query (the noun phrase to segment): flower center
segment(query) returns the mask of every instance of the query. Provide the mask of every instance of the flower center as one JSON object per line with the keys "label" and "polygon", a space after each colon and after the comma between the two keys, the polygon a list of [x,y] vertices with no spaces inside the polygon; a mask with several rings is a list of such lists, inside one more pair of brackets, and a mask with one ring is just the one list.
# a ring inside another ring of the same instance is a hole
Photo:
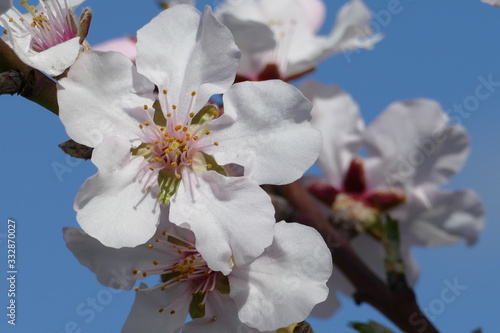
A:
{"label": "flower center", "polygon": [[[161,278],[161,282],[151,288],[143,289],[135,288],[136,291],[141,291],[159,289],[166,292],[175,287],[181,287],[183,291],[178,298],[158,309],[160,313],[166,312],[174,315],[180,303],[190,302],[192,308],[202,312],[201,317],[204,316],[204,307],[207,297],[216,287],[220,280],[221,275],[217,272],[212,271],[191,242],[163,231],[161,238],[156,238],[153,243],[148,244],[148,248],[159,250],[155,253],[164,253],[166,260],[160,257],[156,260],[152,261],[141,270],[134,269],[132,273],[137,280],[153,275],[159,275]],[[192,315],[200,317],[200,314],[193,313],[193,309],[190,309]]]}
{"label": "flower center", "polygon": [[[208,128],[211,121],[219,116],[216,106],[209,104],[196,113],[190,110],[196,95],[195,91],[191,92],[191,100],[188,110],[180,111],[176,105],[169,105],[166,96],[168,91],[163,89],[162,93],[166,99],[164,105],[169,109],[163,112],[156,104],[154,119],[150,119],[138,125],[142,132],[141,144],[138,148],[132,149],[132,154],[142,156],[149,162],[147,166],[151,179],[157,180],[160,190],[159,199],[161,203],[168,203],[175,192],[180,183],[182,170],[186,168],[196,172],[202,172],[213,170],[225,175],[225,170],[217,164],[214,158],[203,152],[208,146],[219,146],[219,142],[210,140],[211,132]],[[149,109],[149,105],[144,105],[145,110]],[[150,189],[150,185],[145,189]]]}
{"label": "flower center", "polygon": [[32,37],[31,46],[35,51],[40,52],[78,36],[78,29],[73,11],[67,5],[66,1],[60,2],[57,0],[45,0],[41,3],[46,11],[41,11],[33,6],[29,5],[26,0],[24,0],[19,3],[24,6],[32,17],[31,22],[28,22],[20,12],[13,8],[18,15],[18,20],[11,17],[8,20],[10,31],[15,35],[22,36],[28,34]]}

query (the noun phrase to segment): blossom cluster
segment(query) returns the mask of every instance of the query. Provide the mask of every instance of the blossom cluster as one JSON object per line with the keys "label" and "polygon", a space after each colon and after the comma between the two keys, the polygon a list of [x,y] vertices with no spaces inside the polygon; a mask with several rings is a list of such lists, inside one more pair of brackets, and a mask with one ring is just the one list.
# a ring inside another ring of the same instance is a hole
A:
{"label": "blossom cluster", "polygon": [[[298,88],[289,83],[314,71],[323,59],[353,49],[371,49],[384,37],[370,28],[371,13],[361,0],[350,0],[340,8],[334,25],[326,36],[318,34],[325,20],[326,6],[321,0],[264,0],[224,1],[214,12],[207,6],[201,14],[190,1],[173,1],[134,36],[117,39],[92,48],[86,40],[92,14],[87,8],[77,20],[75,10],[84,0],[43,0],[35,7],[22,0],[27,13],[23,14],[9,1],[0,1],[0,23],[5,29],[3,39],[23,63],[57,80],[57,100],[60,119],[70,139],[93,150],[91,160],[98,172],[86,180],[75,197],[74,208],[80,229],[68,227],[63,230],[65,243],[81,264],[89,268],[104,286],[136,291],[136,300],[121,332],[275,332],[305,320],[311,314],[327,318],[340,306],[334,291],[352,295],[355,289],[342,273],[334,271],[331,250],[317,230],[292,220],[276,221],[274,204],[264,185],[283,186],[297,181],[305,186],[333,227],[348,225],[353,232],[351,242],[357,254],[380,278],[384,280],[384,215],[397,219],[405,274],[410,286],[415,283],[419,272],[410,247],[449,245],[464,239],[469,244],[475,243],[485,221],[481,199],[471,190],[449,191],[440,188],[465,165],[469,152],[469,139],[462,125],[452,125],[438,102],[424,98],[394,102],[366,128],[354,99],[339,87],[306,80]],[[322,171],[323,179],[302,177],[316,161]],[[115,271],[124,272],[117,282]],[[498,2],[481,0],[497,7]],[[297,216],[301,223],[307,216]]]}

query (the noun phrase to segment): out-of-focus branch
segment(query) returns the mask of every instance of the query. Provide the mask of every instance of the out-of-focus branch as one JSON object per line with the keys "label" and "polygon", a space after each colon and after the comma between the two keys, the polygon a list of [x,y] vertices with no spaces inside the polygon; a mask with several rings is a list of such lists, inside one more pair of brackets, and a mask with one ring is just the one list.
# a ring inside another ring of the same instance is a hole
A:
{"label": "out-of-focus branch", "polygon": [[41,72],[23,63],[9,46],[2,40],[0,40],[0,73],[13,71],[17,71],[19,74],[19,79],[25,82],[20,87],[20,91],[10,91],[6,93],[12,94],[17,93],[26,98],[44,107],[57,115],[58,113],[57,94],[56,83]]}
{"label": "out-of-focus branch", "polygon": [[436,329],[419,308],[414,292],[408,288],[392,290],[369,269],[350,246],[349,235],[341,233],[335,229],[324,215],[303,186],[299,181],[280,187],[282,194],[300,214],[299,222],[312,227],[318,230],[331,250],[334,263],[350,281],[356,289],[355,299],[357,303],[367,302],[378,310],[402,330],[409,333],[438,333]]}

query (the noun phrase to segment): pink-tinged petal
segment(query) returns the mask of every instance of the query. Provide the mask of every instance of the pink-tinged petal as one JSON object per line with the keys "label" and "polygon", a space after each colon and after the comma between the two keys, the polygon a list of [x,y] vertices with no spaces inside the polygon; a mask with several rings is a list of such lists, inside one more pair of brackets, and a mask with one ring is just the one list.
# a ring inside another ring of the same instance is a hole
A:
{"label": "pink-tinged petal", "polygon": [[494,7],[500,7],[500,0],[480,0],[484,3],[486,3],[492,5]]}
{"label": "pink-tinged petal", "polygon": [[82,54],[69,72],[67,77],[59,81],[58,92],[59,114],[68,134],[73,140],[91,147],[98,146],[106,136],[117,136],[131,140],[137,139],[141,134],[139,124],[152,119],[152,108],[144,111],[144,105],[152,106],[154,101],[153,97],[154,85],[145,78],[137,73],[135,68],[128,58],[119,53],[111,52],[88,51]]}
{"label": "pink-tinged petal", "polygon": [[[138,40],[137,47],[138,53],[136,61],[139,72],[146,76],[159,87],[160,91],[167,90],[169,104],[178,106],[179,112],[196,112],[201,109],[213,94],[220,94],[227,90],[233,83],[238,65],[240,53],[229,30],[215,19],[208,5],[203,15],[193,7],[188,5],[177,5],[162,12],[149,23],[137,32]],[[197,93],[195,99],[191,94],[194,90]]]}
{"label": "pink-tinged petal", "polygon": [[136,269],[141,270],[146,267],[150,267],[153,260],[160,258],[166,258],[169,253],[165,251],[161,251],[154,248],[149,248],[145,245],[139,246],[135,248],[124,248],[118,249],[107,247],[94,238],[91,237],[82,230],[65,226],[63,230],[64,238],[66,245],[72,252],[81,264],[87,267],[96,274],[98,281],[103,285],[117,289],[125,289],[130,290],[135,284],[136,280],[133,276],[132,270]]}
{"label": "pink-tinged petal", "polygon": [[113,51],[118,52],[124,55],[128,58],[134,63],[136,58],[137,52],[136,45],[136,41],[135,37],[129,36],[124,37],[116,38],[108,40],[102,43],[93,46],[93,50],[102,51]]}
{"label": "pink-tinged petal", "polygon": [[[186,324],[183,329],[183,333],[233,333],[237,332],[246,333],[261,333],[261,332],[242,323],[238,318],[237,308],[233,300],[227,295],[223,295],[216,291],[208,297],[205,305],[206,309],[206,314],[204,318],[194,320]],[[270,332],[262,332],[263,333],[272,333]]]}
{"label": "pink-tinged petal", "polygon": [[117,137],[106,137],[102,143],[93,150],[92,161],[98,168],[98,173],[86,180],[80,189],[76,197],[74,207],[77,213],[77,220],[83,230],[91,236],[97,239],[106,246],[118,248],[123,247],[133,247],[144,243],[153,236],[159,223],[160,209],[156,196],[149,192],[145,192],[146,184],[138,179],[138,174],[143,167],[144,159],[139,156],[133,157],[130,153],[130,145],[127,140]]}
{"label": "pink-tinged petal", "polygon": [[307,18],[313,32],[317,33],[320,29],[324,22],[326,17],[326,6],[322,0],[299,0],[300,3],[305,10],[305,14]]}
{"label": "pink-tinged petal", "polygon": [[430,195],[432,206],[429,210],[423,211],[415,207],[407,207],[408,213],[406,214],[407,220],[401,219],[402,231],[406,236],[409,243],[424,246],[436,246],[453,244],[463,239],[470,245],[474,244],[477,241],[479,232],[483,229],[485,220],[482,202],[475,192],[470,190],[462,190],[464,191],[446,192],[437,192]]}
{"label": "pink-tinged petal", "polygon": [[232,270],[230,262],[233,256],[235,265],[244,265],[250,263],[264,251],[272,242],[275,224],[274,211],[269,195],[259,187],[257,183],[246,177],[226,177],[212,171],[201,174],[184,169],[182,173],[182,182],[171,202],[170,219],[175,225],[191,229],[196,237],[196,247],[212,270],[227,274]]}
{"label": "pink-tinged petal", "polygon": [[359,108],[356,102],[346,93],[336,86],[326,86],[314,81],[308,81],[300,86],[301,91],[313,102],[312,119],[311,124],[320,131],[323,137],[323,146],[318,161],[323,173],[328,181],[336,187],[341,188],[345,173],[360,147],[362,143],[362,133],[364,129],[364,123],[360,115]]}
{"label": "pink-tinged petal", "polygon": [[365,142],[368,149],[368,157],[366,166],[369,182],[372,187],[380,187],[395,186],[404,189],[407,195],[415,191],[420,187],[437,187],[447,182],[450,177],[461,169],[469,154],[469,140],[464,128],[458,125],[447,126],[448,118],[439,104],[432,100],[421,99],[412,101],[392,103],[368,128],[365,133]]}
{"label": "pink-tinged petal", "polygon": [[319,234],[315,229],[296,223],[279,222],[276,226],[275,238],[273,244],[265,250],[263,254],[248,266],[234,266],[232,273],[228,276],[230,284],[230,296],[235,302],[239,310],[239,318],[243,323],[261,330],[274,330],[302,321],[308,316],[315,305],[325,300],[328,295],[328,289],[326,283],[332,272],[332,260],[330,251]]}
{"label": "pink-tinged petal", "polygon": [[220,118],[213,122],[213,140],[219,142],[219,146],[207,148],[206,152],[213,155],[220,164],[235,163],[244,166],[245,175],[255,180],[260,184],[275,184],[280,185],[290,183],[301,177],[306,170],[316,161],[321,147],[321,134],[309,124],[311,106],[310,102],[294,87],[281,81],[274,80],[262,82],[246,82],[235,84],[224,96],[224,113]]}
{"label": "pink-tinged petal", "polygon": [[[188,294],[184,288],[186,285],[180,284],[173,288],[169,288],[164,291],[157,289],[150,291],[140,291],[136,292],[136,297],[130,313],[121,331],[123,333],[136,333],[140,332],[157,333],[179,333],[183,326],[188,314],[189,304],[190,300],[186,296]],[[159,313],[159,309],[178,299],[184,300],[176,302],[175,313],[171,315],[170,309]],[[139,288],[144,290],[148,286],[142,283]]]}

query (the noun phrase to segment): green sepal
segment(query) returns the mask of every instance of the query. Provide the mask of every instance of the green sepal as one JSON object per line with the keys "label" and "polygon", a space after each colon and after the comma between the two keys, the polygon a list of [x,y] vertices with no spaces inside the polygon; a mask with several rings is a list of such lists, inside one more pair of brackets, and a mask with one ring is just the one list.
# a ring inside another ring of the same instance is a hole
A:
{"label": "green sepal", "polygon": [[167,121],[165,117],[161,108],[161,106],[158,100],[155,100],[153,107],[155,111],[154,113],[153,120],[156,125],[164,127],[166,126]]}
{"label": "green sepal", "polygon": [[[205,315],[205,307],[206,306],[202,303],[205,295],[203,292],[202,294],[196,293],[192,298],[189,308],[189,313],[192,319],[203,318]],[[200,308],[200,304],[203,304],[201,307]]]}
{"label": "green sepal", "polygon": [[147,160],[149,161],[150,157],[148,159],[147,155],[151,154],[150,150],[149,150],[146,148],[148,144],[146,143],[141,143],[138,147],[130,149],[132,155],[137,156],[142,156]]}
{"label": "green sepal", "polygon": [[158,198],[161,203],[169,203],[171,198],[177,190],[182,180],[176,177],[174,173],[169,170],[161,170],[158,177],[158,181],[160,192]]}
{"label": "green sepal", "polygon": [[207,121],[216,113],[218,114],[218,110],[215,106],[211,105],[206,105],[195,115],[191,121],[191,125],[196,125],[200,126],[204,124]]}
{"label": "green sepal", "polygon": [[161,282],[165,283],[166,282],[181,275],[181,272],[175,271],[177,272],[173,272],[162,274],[161,275]]}
{"label": "green sepal", "polygon": [[216,280],[215,289],[221,293],[222,294],[229,294],[230,292],[230,287],[228,277],[221,274],[218,274],[216,278]]}
{"label": "green sepal", "polygon": [[[195,154],[197,156],[192,158],[196,160],[196,161],[200,163],[200,165],[196,164],[191,167],[193,171],[201,173],[203,172],[210,171],[215,171],[220,174],[224,176],[228,175],[225,169],[217,163],[214,157],[203,152],[199,152]],[[213,167],[207,169],[206,165],[209,164]]]}
{"label": "green sepal", "polygon": [[358,322],[353,322],[349,323],[349,326],[357,330],[358,332],[363,333],[394,333],[393,331],[373,321],[369,321],[367,324]]}

